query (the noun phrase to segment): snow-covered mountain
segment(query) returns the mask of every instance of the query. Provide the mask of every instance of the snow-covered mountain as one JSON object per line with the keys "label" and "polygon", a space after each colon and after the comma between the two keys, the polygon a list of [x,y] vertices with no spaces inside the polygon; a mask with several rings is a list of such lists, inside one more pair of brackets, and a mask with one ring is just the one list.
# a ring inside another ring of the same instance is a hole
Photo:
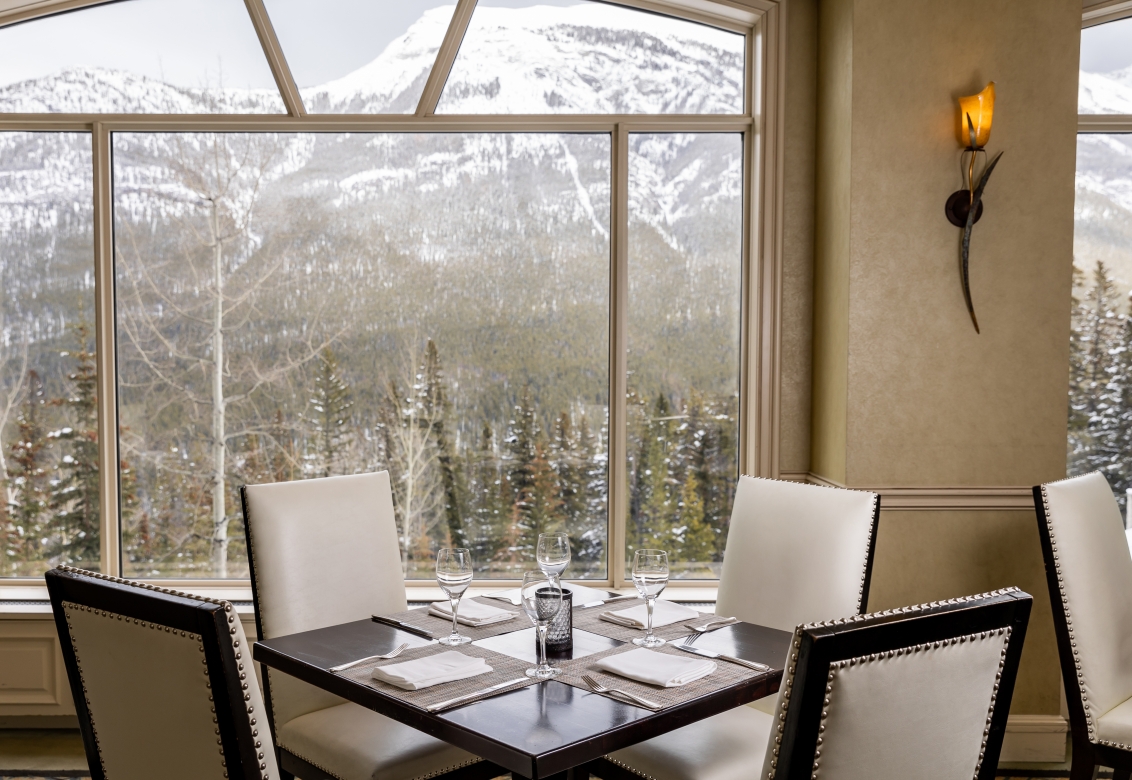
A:
{"label": "snow-covered mountain", "polygon": [[1132,114],[1132,67],[1108,73],[1094,73],[1081,71],[1079,75],[1079,112],[1085,114]]}
{"label": "snow-covered mountain", "polygon": [[[437,111],[452,113],[653,113],[738,112],[742,106],[743,37],[703,26],[598,3],[569,7],[481,8],[476,11]],[[496,136],[468,134],[435,142],[430,152],[420,136],[397,134],[365,139],[365,148],[384,147],[377,166],[369,153],[341,154],[357,141],[331,136],[290,136],[271,179],[288,175],[288,187],[325,194],[332,178],[334,197],[355,200],[403,188],[455,187],[462,181],[497,174],[508,158],[535,171],[544,165],[567,174],[570,202],[556,204],[601,233],[608,223],[608,142],[595,137],[542,134],[513,135],[504,152]],[[0,112],[243,113],[278,113],[284,108],[274,92],[225,89],[187,89],[125,72],[83,68],[0,88]],[[639,216],[669,235],[669,243],[678,244],[671,225],[695,216],[702,198],[739,197],[741,159],[736,136],[720,139],[727,151],[713,159],[681,153],[692,145],[702,149],[706,142],[684,134],[641,139],[652,153],[635,161],[636,180],[649,183],[650,194],[635,192]],[[413,112],[454,7],[429,10],[373,62],[333,82],[303,91],[310,112]],[[51,156],[51,136],[38,136],[38,167],[6,154],[26,147],[27,140],[0,145],[0,221],[24,221],[18,213],[53,192],[54,209],[67,198],[65,182],[73,181],[73,197],[85,201],[87,159],[74,153],[72,139],[59,138],[58,156]],[[126,145],[147,147],[142,156],[119,155],[115,174],[120,196],[137,208],[161,190],[168,196],[169,136],[137,134]],[[595,203],[604,204],[605,214],[595,212]]]}
{"label": "snow-covered mountain", "polygon": [[[1132,290],[1132,136],[1121,134],[1083,134],[1078,137],[1076,187],[1074,256],[1077,266],[1090,272],[1099,260],[1104,261],[1113,273],[1119,287],[1125,292]],[[1079,111],[1084,114],[1132,114],[1132,67],[1109,73],[1080,72],[1079,89]]]}

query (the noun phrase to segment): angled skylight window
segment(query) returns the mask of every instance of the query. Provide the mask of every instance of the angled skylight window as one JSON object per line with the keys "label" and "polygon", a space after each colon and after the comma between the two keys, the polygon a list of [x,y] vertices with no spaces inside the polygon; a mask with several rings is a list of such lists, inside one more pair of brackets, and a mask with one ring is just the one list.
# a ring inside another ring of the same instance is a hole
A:
{"label": "angled skylight window", "polygon": [[571,0],[479,0],[437,108],[437,114],[595,114],[624,113],[683,114],[739,114],[743,112],[744,36],[684,20],[600,3]]}
{"label": "angled skylight window", "polygon": [[1090,27],[1082,30],[1079,84],[1079,114],[1132,114],[1132,18]]}
{"label": "angled skylight window", "polygon": [[364,2],[360,0],[264,0],[269,16],[309,113],[414,113],[455,9],[450,0],[405,0],[395,2]]}
{"label": "angled skylight window", "polygon": [[244,4],[241,0],[128,0],[38,19],[0,29],[0,113],[160,113],[183,114],[234,113],[285,113],[285,109]]}

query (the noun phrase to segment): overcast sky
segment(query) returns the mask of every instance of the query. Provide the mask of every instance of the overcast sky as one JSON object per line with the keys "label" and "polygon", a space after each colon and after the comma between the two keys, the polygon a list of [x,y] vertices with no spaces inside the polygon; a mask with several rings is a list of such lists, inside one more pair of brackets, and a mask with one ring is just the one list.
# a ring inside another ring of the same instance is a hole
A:
{"label": "overcast sky", "polygon": [[1082,31],[1081,50],[1081,69],[1090,72],[1104,73],[1129,67],[1132,63],[1132,19],[1117,21],[1088,28]]}
{"label": "overcast sky", "polygon": [[[190,88],[223,83],[230,87],[271,88],[275,85],[241,0],[129,0],[0,29],[0,85],[43,76],[65,68],[85,65],[123,69]],[[314,86],[340,77],[375,59],[391,41],[405,32],[427,9],[455,3],[442,0],[264,0],[300,87]],[[1089,28],[1082,33],[1081,68],[1091,72],[1108,72],[1132,66],[1132,19]],[[521,7],[538,4],[562,6],[579,4],[579,0],[480,0],[483,5]]]}

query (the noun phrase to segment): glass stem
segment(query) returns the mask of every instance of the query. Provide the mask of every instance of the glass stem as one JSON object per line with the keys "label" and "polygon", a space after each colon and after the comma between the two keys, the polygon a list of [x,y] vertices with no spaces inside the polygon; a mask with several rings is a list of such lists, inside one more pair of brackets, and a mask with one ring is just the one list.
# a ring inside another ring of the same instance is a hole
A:
{"label": "glass stem", "polygon": [[460,600],[460,596],[450,597],[453,617],[452,620],[452,636],[457,636],[459,632],[458,631],[457,617],[459,604]]}
{"label": "glass stem", "polygon": [[653,597],[646,597],[647,619],[647,627],[646,638],[651,638],[653,635],[653,611],[655,596]]}
{"label": "glass stem", "polygon": [[539,645],[539,668],[544,670],[547,666],[546,649],[546,639],[549,623],[541,623],[538,625]]}

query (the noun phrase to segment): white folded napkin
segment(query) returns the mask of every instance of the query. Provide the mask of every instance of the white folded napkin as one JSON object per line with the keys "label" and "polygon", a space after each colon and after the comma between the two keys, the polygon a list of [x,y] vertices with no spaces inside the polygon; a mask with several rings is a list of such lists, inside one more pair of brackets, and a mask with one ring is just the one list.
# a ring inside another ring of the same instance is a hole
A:
{"label": "white folded napkin", "polygon": [[[656,628],[684,621],[697,619],[705,616],[697,610],[674,602],[657,599],[654,603],[653,627]],[[647,607],[644,603],[621,610],[608,610],[600,613],[600,619],[628,627],[642,629],[647,628]]]}
{"label": "white folded napkin", "polygon": [[418,659],[374,668],[371,677],[406,690],[418,690],[442,683],[454,681],[476,676],[493,671],[484,658],[468,656],[456,651],[448,651]]}
{"label": "white folded napkin", "polygon": [[[474,627],[488,625],[516,618],[519,613],[470,600],[461,600],[458,611],[457,621],[461,624]],[[452,616],[451,603],[444,601],[431,604],[428,611],[430,615],[450,620]]]}
{"label": "white folded napkin", "polygon": [[596,665],[598,668],[626,678],[661,687],[678,687],[707,676],[716,670],[717,664],[707,659],[683,658],[642,648],[638,648],[627,652],[613,655],[600,660]]}

